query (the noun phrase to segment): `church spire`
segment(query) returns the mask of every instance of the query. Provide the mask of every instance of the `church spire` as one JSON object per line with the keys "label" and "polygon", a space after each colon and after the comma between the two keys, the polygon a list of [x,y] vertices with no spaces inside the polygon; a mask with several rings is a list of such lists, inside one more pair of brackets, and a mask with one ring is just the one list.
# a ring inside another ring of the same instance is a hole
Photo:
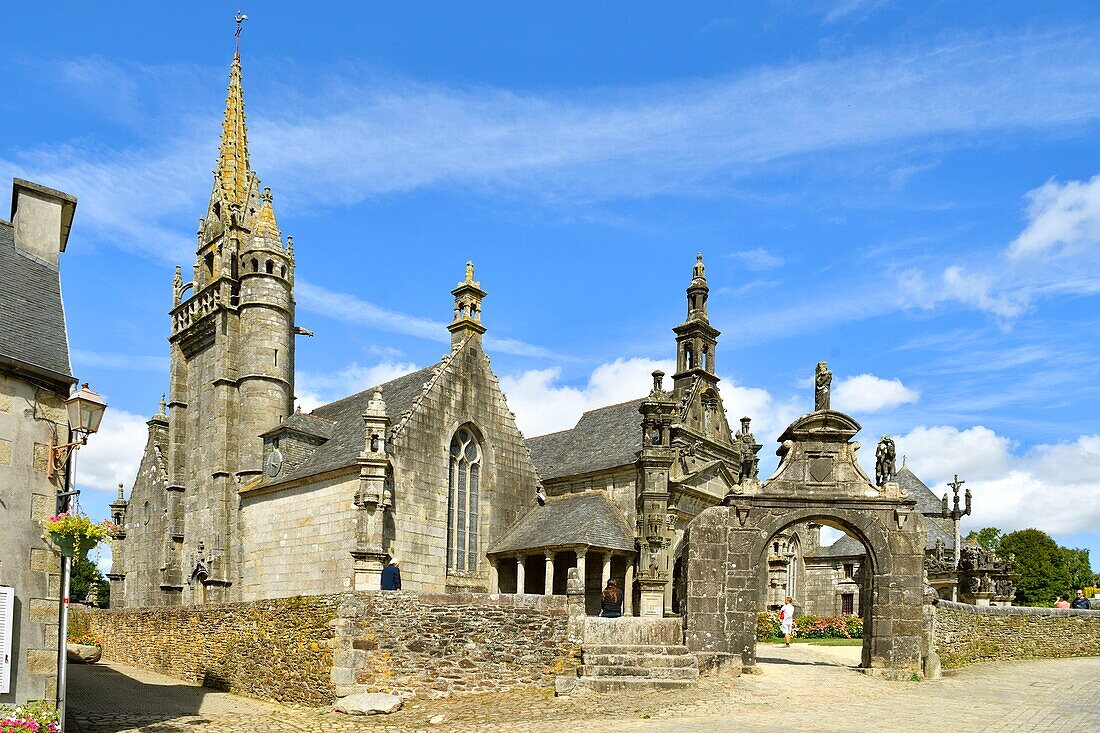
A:
{"label": "church spire", "polygon": [[231,66],[228,91],[224,115],[218,160],[215,172],[218,187],[226,204],[244,207],[251,188],[247,136],[247,129],[245,116],[239,51],[235,51]]}

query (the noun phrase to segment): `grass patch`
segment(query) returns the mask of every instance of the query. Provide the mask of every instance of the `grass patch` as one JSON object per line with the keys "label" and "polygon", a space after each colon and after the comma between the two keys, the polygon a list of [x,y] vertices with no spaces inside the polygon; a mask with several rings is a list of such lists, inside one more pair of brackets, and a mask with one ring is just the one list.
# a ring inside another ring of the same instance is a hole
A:
{"label": "grass patch", "polygon": [[[825,646],[862,646],[863,640],[858,638],[854,639],[836,638],[812,639],[796,638],[792,638],[792,644],[805,644]],[[783,637],[778,637],[760,643],[779,644],[785,643]]]}

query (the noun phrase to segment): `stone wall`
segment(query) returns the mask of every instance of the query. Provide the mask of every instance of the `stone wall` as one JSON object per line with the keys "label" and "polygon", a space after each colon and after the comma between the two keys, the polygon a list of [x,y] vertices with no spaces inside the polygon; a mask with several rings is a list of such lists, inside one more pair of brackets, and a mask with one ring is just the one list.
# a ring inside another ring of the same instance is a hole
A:
{"label": "stone wall", "polygon": [[420,594],[401,591],[346,594],[340,604],[333,677],[338,695],[358,691],[384,691],[406,696],[436,697],[536,685],[552,685],[555,675],[574,673],[579,663],[580,646],[568,640],[565,596],[518,596],[503,594]]}
{"label": "stone wall", "polygon": [[359,485],[359,476],[356,472],[303,486],[279,488],[242,497],[240,516],[242,541],[241,592],[245,600],[301,594],[330,594],[344,592],[350,588],[354,563],[350,551],[355,546],[356,521],[353,500]]}
{"label": "stone wall", "polygon": [[974,662],[1042,658],[1100,656],[1100,610],[1084,610],[1018,607],[980,607],[940,600],[936,604],[934,635],[936,648],[944,668],[958,668]]}
{"label": "stone wall", "polygon": [[55,494],[64,481],[63,470],[52,479],[47,478],[48,446],[51,436],[66,441],[68,424],[63,395],[9,373],[0,373],[0,585],[14,588],[14,621],[12,633],[10,692],[0,695],[0,704],[54,697],[56,690],[56,664],[58,599],[60,587],[60,556],[43,536],[41,522],[55,512]]}
{"label": "stone wall", "polygon": [[325,705],[335,698],[330,674],[333,654],[333,626],[338,600],[334,595],[197,606],[109,610],[72,609],[73,625],[102,639],[104,659],[129,664],[211,687],[263,699],[310,705]]}

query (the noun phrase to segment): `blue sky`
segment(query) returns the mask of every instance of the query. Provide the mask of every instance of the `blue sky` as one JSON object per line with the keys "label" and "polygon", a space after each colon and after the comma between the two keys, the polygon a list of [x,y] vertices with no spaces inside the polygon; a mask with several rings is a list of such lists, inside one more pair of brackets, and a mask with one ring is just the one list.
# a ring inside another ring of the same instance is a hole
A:
{"label": "blue sky", "polygon": [[[650,370],[670,360],[695,252],[706,259],[712,322],[723,331],[716,359],[730,416],[751,415],[771,468],[775,436],[812,403],[808,380],[817,361],[826,359],[835,375],[834,405],[863,423],[864,455],[884,431],[937,494],[956,471],[975,491],[973,526],[1046,528],[1063,543],[1100,550],[1100,306],[1100,10],[1071,4],[850,2],[710,4],[469,3],[324,6],[270,2],[248,8],[242,55],[253,168],[273,191],[282,233],[295,236],[299,324],[317,333],[298,342],[298,394],[306,408],[435,361],[446,350],[452,288],[471,258],[484,289],[490,354],[522,427],[529,436],[570,426],[583,410],[643,394]],[[83,507],[103,515],[116,482],[130,484],[149,416],[167,385],[167,315],[173,266],[192,264],[196,226],[210,189],[238,5],[85,4],[60,2],[48,20],[32,6],[7,8],[6,93],[0,100],[0,177],[22,176],[71,192],[80,199],[63,271],[74,370],[111,401],[103,432],[82,451]]]}

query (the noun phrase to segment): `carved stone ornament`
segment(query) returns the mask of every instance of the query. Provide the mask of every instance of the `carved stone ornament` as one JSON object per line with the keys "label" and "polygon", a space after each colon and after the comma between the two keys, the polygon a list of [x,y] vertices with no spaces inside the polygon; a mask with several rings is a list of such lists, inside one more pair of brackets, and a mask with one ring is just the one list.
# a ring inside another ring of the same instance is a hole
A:
{"label": "carved stone ornament", "polygon": [[808,465],[810,477],[817,482],[825,482],[830,478],[833,470],[834,461],[832,457],[818,457],[810,460]]}
{"label": "carved stone ornament", "polygon": [[750,506],[739,506],[735,505],[734,508],[736,516],[741,527],[745,527],[749,517],[750,511]]}

